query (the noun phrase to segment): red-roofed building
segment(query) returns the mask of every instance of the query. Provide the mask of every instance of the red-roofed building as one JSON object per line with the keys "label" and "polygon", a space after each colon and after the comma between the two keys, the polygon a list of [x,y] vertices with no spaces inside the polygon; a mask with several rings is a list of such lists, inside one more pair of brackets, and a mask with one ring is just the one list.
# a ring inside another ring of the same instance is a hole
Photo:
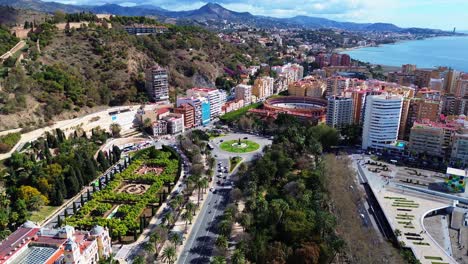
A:
{"label": "red-roofed building", "polygon": [[21,264],[62,263],[68,264],[79,263],[98,263],[100,259],[110,257],[112,252],[111,244],[111,240],[107,229],[99,226],[94,227],[91,231],[76,231],[72,226],[67,226],[57,229],[40,228],[30,222],[26,222],[23,226],[19,228],[13,233],[0,243],[0,264],[21,263]]}

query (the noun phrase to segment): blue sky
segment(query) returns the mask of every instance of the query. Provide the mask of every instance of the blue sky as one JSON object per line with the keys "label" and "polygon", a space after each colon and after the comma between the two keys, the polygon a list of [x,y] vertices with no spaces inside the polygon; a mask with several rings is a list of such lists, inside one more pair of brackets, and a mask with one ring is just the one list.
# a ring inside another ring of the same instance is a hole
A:
{"label": "blue sky", "polygon": [[209,2],[216,2],[231,10],[238,11],[247,11],[256,15],[264,15],[278,17],[290,17],[298,15],[305,15],[323,17],[335,20],[357,22],[388,22],[404,27],[419,27],[438,28],[450,31],[454,27],[460,29],[468,30],[468,0],[218,0],[214,1],[208,0],[52,0],[61,3],[96,5],[111,3],[130,6],[142,4],[151,4],[171,10],[186,10],[195,9]]}

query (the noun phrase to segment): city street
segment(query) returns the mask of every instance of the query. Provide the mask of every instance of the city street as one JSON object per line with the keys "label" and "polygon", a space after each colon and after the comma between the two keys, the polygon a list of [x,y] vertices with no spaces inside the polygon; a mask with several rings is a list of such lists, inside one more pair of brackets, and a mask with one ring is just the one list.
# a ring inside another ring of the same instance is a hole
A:
{"label": "city street", "polygon": [[[217,236],[217,224],[226,207],[229,203],[229,195],[232,188],[230,183],[232,176],[236,173],[237,169],[229,173],[225,173],[224,167],[229,170],[229,157],[241,156],[244,162],[251,161],[261,154],[264,147],[271,144],[271,140],[256,135],[240,133],[230,133],[230,134],[210,140],[210,143],[213,147],[212,154],[216,159],[216,177],[214,178],[213,191],[210,191],[201,209],[200,213],[186,242],[177,263],[181,264],[190,263],[209,263],[210,259],[213,255],[215,248],[215,243]],[[242,139],[246,138],[259,144],[260,148],[255,151],[247,153],[231,153],[223,150],[218,146],[222,141]],[[218,170],[222,170],[221,174]]]}

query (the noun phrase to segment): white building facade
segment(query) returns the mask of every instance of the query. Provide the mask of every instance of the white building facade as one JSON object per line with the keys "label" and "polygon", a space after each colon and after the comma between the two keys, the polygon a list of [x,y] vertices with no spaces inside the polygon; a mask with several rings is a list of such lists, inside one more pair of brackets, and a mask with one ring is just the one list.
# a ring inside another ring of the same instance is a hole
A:
{"label": "white building facade", "polygon": [[352,124],[353,120],[353,102],[352,98],[334,96],[328,98],[327,113],[326,124],[331,127],[335,128],[340,129],[348,125]]}
{"label": "white building facade", "polygon": [[403,99],[401,96],[395,95],[381,94],[383,95],[377,95],[367,96],[364,114],[364,120],[362,140],[362,149],[366,149],[370,148],[375,149],[381,149],[385,146],[393,143],[397,140],[400,122]]}

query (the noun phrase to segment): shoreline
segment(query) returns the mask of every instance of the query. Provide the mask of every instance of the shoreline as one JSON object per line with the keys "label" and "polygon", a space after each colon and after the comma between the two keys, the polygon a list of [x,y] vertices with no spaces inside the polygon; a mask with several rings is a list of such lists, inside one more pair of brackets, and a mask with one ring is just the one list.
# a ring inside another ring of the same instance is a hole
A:
{"label": "shoreline", "polygon": [[[334,51],[340,54],[349,54],[353,60],[360,61],[369,65],[375,66],[379,65],[387,69],[392,69],[399,68],[404,64],[410,63],[411,64],[422,65],[417,68],[430,70],[443,66],[453,68],[462,71],[468,72],[467,64],[451,57],[446,59],[442,58],[436,59],[438,60],[431,59],[427,61],[423,59],[428,56],[420,54],[422,57],[417,57],[418,53],[414,56],[410,56],[405,60],[400,56],[395,59],[393,59],[387,55],[382,55],[381,53],[385,51],[394,52],[399,49],[399,47],[395,47],[397,44],[402,45],[404,51],[406,46],[411,47],[420,45],[424,46],[426,44],[413,44],[413,42],[435,41],[436,45],[440,45],[436,43],[442,43],[439,48],[452,45],[445,44],[446,42],[465,43],[468,38],[468,34],[456,35],[444,36],[428,37],[423,39],[407,40],[403,40],[392,43],[382,44],[375,46],[358,47],[335,49]],[[373,53],[380,54],[374,58]],[[452,47],[460,48],[459,44]],[[461,39],[454,39],[454,37],[461,37]],[[365,50],[359,50],[364,48],[370,48]],[[442,39],[439,41],[435,39]],[[441,54],[444,55],[443,51]],[[390,72],[386,70],[385,72]]]}
{"label": "shoreline", "polygon": [[[387,45],[393,45],[406,42],[417,41],[421,41],[429,39],[441,38],[446,37],[468,37],[468,33],[458,33],[457,35],[439,36],[430,37],[426,37],[421,39],[414,39],[400,40],[394,41],[396,42],[382,44],[366,46],[361,46],[346,48],[337,48],[332,51],[335,53],[340,53],[340,54],[347,51],[352,51],[365,48],[376,48],[381,47]],[[461,34],[463,35],[458,35]]]}

